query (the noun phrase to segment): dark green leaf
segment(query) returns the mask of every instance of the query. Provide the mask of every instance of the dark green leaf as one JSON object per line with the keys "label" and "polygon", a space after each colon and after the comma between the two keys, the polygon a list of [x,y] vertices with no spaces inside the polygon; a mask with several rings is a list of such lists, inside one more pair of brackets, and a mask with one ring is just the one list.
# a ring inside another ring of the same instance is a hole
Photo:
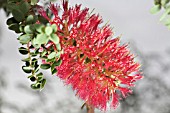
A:
{"label": "dark green leaf", "polygon": [[33,82],[37,79],[33,76],[29,78],[31,79],[30,80]]}
{"label": "dark green leaf", "polygon": [[20,53],[24,55],[28,54],[28,50],[26,48],[22,47],[20,47],[19,50]]}
{"label": "dark green leaf", "polygon": [[40,73],[35,76],[37,77],[43,77],[43,73],[41,71]]}
{"label": "dark green leaf", "polygon": [[13,9],[12,12],[12,14],[17,21],[19,22],[23,21],[25,17],[23,12],[18,9]]}
{"label": "dark green leaf", "polygon": [[57,73],[57,70],[55,69],[51,71],[53,76],[55,74]]}
{"label": "dark green leaf", "polygon": [[12,17],[8,19],[6,23],[8,25],[10,25],[14,23],[18,23],[18,21],[16,21],[14,17]]}
{"label": "dark green leaf", "polygon": [[38,88],[37,87],[35,84],[31,84],[31,88],[34,89],[40,89]]}
{"label": "dark green leaf", "polygon": [[43,17],[41,16],[38,17],[38,18],[40,22],[41,23],[45,24],[49,23],[49,21]]}
{"label": "dark green leaf", "polygon": [[60,58],[55,64],[55,66],[60,66],[62,62],[62,60]]}
{"label": "dark green leaf", "polygon": [[7,4],[7,8],[10,12],[11,11],[14,9],[19,9],[19,7],[15,4],[17,3],[9,3]]}
{"label": "dark green leaf", "polygon": [[161,5],[161,0],[154,0],[154,4],[156,5],[160,4],[158,5]]}
{"label": "dark green leaf", "polygon": [[26,73],[31,73],[32,69],[31,67],[23,66],[22,65],[22,70]]}
{"label": "dark green leaf", "polygon": [[50,64],[41,64],[40,68],[43,69],[49,69],[50,68]]}
{"label": "dark green leaf", "polygon": [[15,23],[12,24],[8,26],[10,27],[7,27],[11,30],[15,31],[16,33],[20,33],[19,26],[19,24]]}
{"label": "dark green leaf", "polygon": [[38,77],[38,81],[42,81],[43,79],[42,75],[41,77]]}
{"label": "dark green leaf", "polygon": [[43,89],[46,83],[46,79],[43,79],[41,82],[41,89]]}
{"label": "dark green leaf", "polygon": [[37,65],[38,62],[36,58],[33,58],[32,60],[32,64],[30,65],[34,66]]}
{"label": "dark green leaf", "polygon": [[22,1],[20,5],[19,3],[19,7],[21,11],[22,11],[24,15],[26,15],[30,9],[30,4],[28,2],[24,1],[23,2]]}
{"label": "dark green leaf", "polygon": [[25,64],[26,66],[30,66],[30,62],[28,61],[26,61]]}

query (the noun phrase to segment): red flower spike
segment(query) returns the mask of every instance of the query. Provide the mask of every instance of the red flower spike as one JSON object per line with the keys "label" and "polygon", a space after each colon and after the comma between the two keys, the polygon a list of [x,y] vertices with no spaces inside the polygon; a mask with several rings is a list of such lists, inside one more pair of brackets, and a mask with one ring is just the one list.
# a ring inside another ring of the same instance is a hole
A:
{"label": "red flower spike", "polygon": [[[119,100],[121,97],[125,98],[129,93],[133,93],[130,87],[134,86],[134,82],[142,78],[141,74],[139,70],[140,65],[134,61],[134,57],[127,48],[127,45],[120,45],[120,38],[111,38],[113,33],[108,25],[101,27],[98,26],[103,22],[100,16],[94,14],[90,16],[88,12],[88,8],[81,10],[81,5],[77,5],[74,7],[68,7],[68,1],[63,0],[63,9],[62,16],[59,16],[58,13],[59,6],[54,7],[53,3],[50,8],[53,13],[55,17],[54,19],[50,20],[51,24],[56,24],[58,28],[57,36],[59,36],[61,45],[64,52],[61,57],[63,62],[60,66],[55,68],[59,71],[58,72],[57,76],[64,80],[66,84],[70,84],[75,92],[77,96],[78,96],[92,106],[98,108],[105,111],[107,107],[107,103],[111,102],[111,107],[115,108],[118,106]],[[43,16],[48,19],[42,10],[41,11]]]}

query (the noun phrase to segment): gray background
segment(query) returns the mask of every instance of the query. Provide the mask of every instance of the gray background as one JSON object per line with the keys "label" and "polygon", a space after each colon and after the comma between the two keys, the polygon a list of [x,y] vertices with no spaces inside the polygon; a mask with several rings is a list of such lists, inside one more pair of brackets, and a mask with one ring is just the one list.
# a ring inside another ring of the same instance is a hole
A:
{"label": "gray background", "polygon": [[[109,21],[114,29],[113,30],[115,33],[115,37],[122,35],[121,41],[124,43],[128,42],[131,44],[129,46],[135,55],[138,55],[137,58],[142,64],[142,69],[143,69],[145,78],[142,80],[137,82],[136,86],[134,89],[134,94],[128,97],[126,101],[122,101],[118,108],[115,110],[108,110],[107,113],[170,113],[170,98],[169,96],[170,92],[170,88],[169,84],[170,78],[170,31],[163,24],[159,22],[160,13],[157,15],[151,15],[149,11],[153,4],[153,0],[106,0],[108,1],[100,0],[70,0],[70,5],[76,4],[76,3],[80,4],[84,7],[89,7],[91,11],[94,7],[95,9],[94,13],[98,13],[102,16],[105,23]],[[47,85],[44,90],[40,92],[34,91],[29,87],[30,83],[27,78],[26,74],[22,72],[21,68],[22,64],[21,59],[25,58],[19,54],[18,49],[19,45],[17,39],[16,40],[17,35],[13,32],[9,31],[5,23],[6,19],[5,13],[1,10],[0,11],[1,18],[0,25],[0,113],[85,113],[85,110],[80,111],[80,108],[83,103],[84,102],[75,97],[73,92],[69,86],[64,86],[63,82],[59,80],[57,76],[51,76],[49,72],[45,72],[48,80]],[[99,112],[98,110],[95,112]]]}

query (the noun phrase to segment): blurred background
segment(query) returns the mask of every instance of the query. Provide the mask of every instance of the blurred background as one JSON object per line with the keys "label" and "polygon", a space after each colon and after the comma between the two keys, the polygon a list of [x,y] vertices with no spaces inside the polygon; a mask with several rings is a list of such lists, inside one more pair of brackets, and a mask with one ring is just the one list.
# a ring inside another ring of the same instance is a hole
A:
{"label": "blurred background", "polygon": [[[170,113],[170,44],[170,30],[165,26],[159,22],[159,18],[161,13],[157,15],[152,15],[149,11],[153,4],[153,0],[106,0],[108,1],[100,0],[70,0],[70,5],[80,4],[84,7],[89,7],[92,11],[94,7],[95,9],[94,13],[98,13],[102,16],[105,23],[109,21],[115,33],[115,37],[121,35],[122,43],[130,43],[129,47],[132,51],[137,57],[136,58],[142,65],[142,69],[145,77],[141,80],[136,83],[136,87],[134,89],[134,93],[124,100],[122,100],[119,106],[116,110],[108,110],[107,113]],[[80,108],[83,103],[81,100],[76,97],[72,90],[69,86],[65,86],[61,80],[59,80],[57,76],[51,76],[49,72],[45,72],[45,76],[47,79],[47,84],[44,90],[40,91],[36,91],[31,89],[29,80],[27,79],[27,75],[22,71],[21,67],[23,62],[21,60],[23,57],[18,53],[19,44],[17,40],[17,35],[13,32],[8,30],[6,23],[7,18],[5,13],[1,8],[0,13],[0,81],[0,113],[86,113],[86,109],[82,110]],[[97,110],[96,110],[96,113],[103,113]]]}

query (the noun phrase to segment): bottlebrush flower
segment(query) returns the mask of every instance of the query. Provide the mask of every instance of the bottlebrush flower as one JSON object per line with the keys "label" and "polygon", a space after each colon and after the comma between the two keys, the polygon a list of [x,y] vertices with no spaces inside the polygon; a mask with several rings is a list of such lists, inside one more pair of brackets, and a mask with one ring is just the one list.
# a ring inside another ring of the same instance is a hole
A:
{"label": "bottlebrush flower", "polygon": [[94,15],[89,14],[89,8],[81,9],[81,5],[75,5],[75,7],[68,7],[68,1],[63,0],[63,5],[62,3],[63,10],[61,11],[62,15],[59,12],[60,6],[51,4],[50,9],[55,16],[51,21],[48,17],[45,12],[41,8],[40,13],[52,24],[56,24],[58,28],[57,35],[59,36],[61,45],[64,52],[61,57],[63,62],[60,66],[55,68],[59,71],[57,75],[67,84],[70,84],[78,96],[92,106],[98,108],[105,111],[107,107],[107,103],[111,103],[111,107],[116,108],[118,104],[121,97],[125,98],[129,93],[132,93],[131,87],[133,87],[135,81],[142,78],[141,74],[139,70],[140,64],[134,61],[134,57],[127,48],[127,45],[120,45],[120,37],[112,38],[113,33],[109,25],[101,26],[102,19],[99,15],[93,14]]}

